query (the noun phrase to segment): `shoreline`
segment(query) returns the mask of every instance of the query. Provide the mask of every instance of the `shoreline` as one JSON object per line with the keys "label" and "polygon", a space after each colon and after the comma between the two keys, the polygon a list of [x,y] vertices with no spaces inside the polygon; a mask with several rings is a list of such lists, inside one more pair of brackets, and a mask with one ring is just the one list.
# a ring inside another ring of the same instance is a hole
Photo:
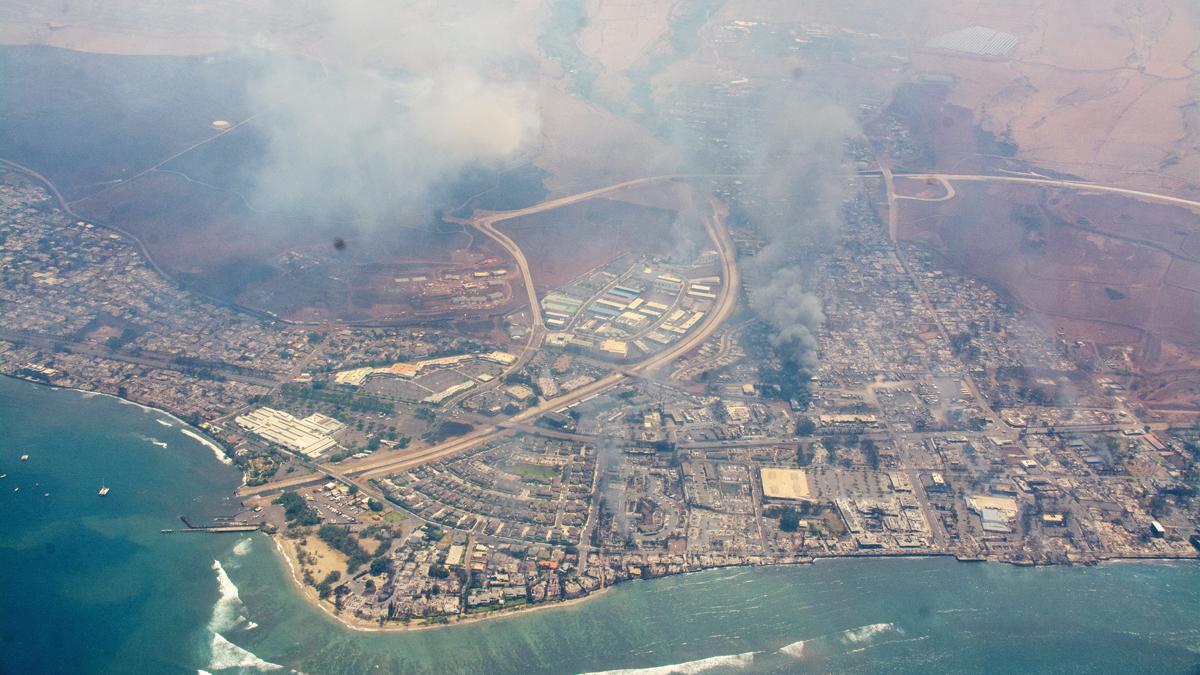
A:
{"label": "shoreline", "polygon": [[[776,568],[813,564],[821,560],[943,558],[952,557],[960,563],[1002,563],[1015,567],[1091,567],[1103,565],[1160,563],[1200,563],[1200,550],[1187,555],[1115,555],[1080,561],[1054,562],[1019,561],[934,551],[912,552],[818,554],[809,555],[793,561],[757,563],[736,563],[708,566],[650,577],[620,578],[593,592],[576,598],[526,605],[513,609],[482,612],[475,615],[455,615],[446,623],[404,625],[399,622],[389,622],[383,625],[340,614],[317,596],[316,589],[305,583],[299,575],[294,549],[290,552],[280,539],[285,536],[281,533],[262,533],[271,538],[276,553],[287,567],[287,575],[302,597],[328,617],[349,630],[368,633],[386,633],[430,630],[518,616],[541,610],[576,606],[604,595],[615,586],[631,581],[649,581],[674,576],[680,576],[731,568]],[[145,412],[164,415],[180,425],[180,432],[213,452],[214,458],[223,466],[234,466],[232,458],[220,442],[207,437],[202,430],[192,425],[170,411],[105,392],[41,382],[1,372],[2,377],[55,390],[75,392],[84,397],[103,396],[140,409]],[[216,457],[218,449],[228,462]],[[242,486],[246,477],[242,472]]]}
{"label": "shoreline", "polygon": [[314,588],[305,583],[299,575],[294,549],[288,550],[281,533],[267,534],[271,539],[276,553],[287,568],[287,574],[296,590],[311,605],[319,609],[325,616],[351,631],[362,633],[395,633],[452,628],[457,626],[526,615],[536,611],[558,608],[563,609],[581,605],[589,600],[603,596],[618,585],[635,581],[653,581],[664,578],[740,568],[781,568],[815,564],[819,561],[833,561],[862,559],[881,560],[952,558],[959,563],[1003,563],[1015,568],[1045,568],[1056,567],[1083,568],[1109,564],[1181,563],[1195,564],[1200,561],[1200,554],[1189,556],[1116,556],[1087,563],[1049,563],[1027,564],[1012,561],[980,559],[965,559],[953,553],[928,552],[907,554],[819,555],[792,562],[754,564],[746,563],[714,566],[665,574],[656,577],[619,579],[589,594],[567,600],[529,604],[516,609],[484,612],[477,615],[451,619],[446,623],[404,625],[398,622],[380,624],[342,615],[318,597]]}
{"label": "shoreline", "polygon": [[432,624],[414,622],[408,626],[395,621],[382,625],[337,613],[332,607],[317,596],[316,589],[305,583],[299,575],[298,562],[293,551],[281,541],[283,534],[267,534],[272,540],[274,550],[287,568],[287,575],[305,601],[317,608],[326,616],[349,630],[364,633],[393,633],[451,628],[457,626],[529,614],[540,610],[571,607],[602,596],[617,584],[609,585],[587,595],[567,600],[526,605],[515,609],[484,612],[474,616],[463,616],[459,618],[449,618],[449,622]]}
{"label": "shoreline", "polygon": [[[206,435],[204,430],[193,425],[166,409],[128,399],[111,393],[75,387],[51,384],[6,373],[0,373],[0,377],[4,377],[9,379],[55,390],[75,392],[86,398],[97,396],[113,399],[122,404],[135,406],[145,412],[164,415],[179,425],[180,432],[210,450],[218,462],[226,466],[236,467],[233,456],[221,442]],[[238,469],[241,474],[241,488],[246,485],[245,473]]]}

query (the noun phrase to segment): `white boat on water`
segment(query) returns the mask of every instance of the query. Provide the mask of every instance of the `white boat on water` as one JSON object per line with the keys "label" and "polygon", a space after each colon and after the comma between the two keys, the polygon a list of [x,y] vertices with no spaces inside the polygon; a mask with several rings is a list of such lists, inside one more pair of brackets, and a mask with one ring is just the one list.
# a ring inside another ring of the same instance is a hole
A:
{"label": "white boat on water", "polygon": [[99,496],[105,496],[109,493],[110,489],[109,487],[105,486],[103,481],[98,493]]}

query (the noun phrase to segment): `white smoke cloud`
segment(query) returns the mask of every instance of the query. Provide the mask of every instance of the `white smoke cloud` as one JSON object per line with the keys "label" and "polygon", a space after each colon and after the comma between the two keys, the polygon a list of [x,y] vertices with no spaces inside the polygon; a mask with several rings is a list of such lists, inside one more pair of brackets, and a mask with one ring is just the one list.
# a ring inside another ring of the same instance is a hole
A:
{"label": "white smoke cloud", "polygon": [[253,200],[258,209],[298,214],[319,221],[415,225],[436,207],[437,192],[467,167],[497,168],[537,143],[541,119],[534,89],[524,81],[521,57],[512,46],[515,28],[504,3],[457,3],[453,10],[439,3],[389,3],[376,0],[355,0],[323,3],[318,12],[320,30],[304,51],[322,60],[275,54],[249,88],[251,106],[262,114],[256,125],[265,138],[265,151],[255,170]]}

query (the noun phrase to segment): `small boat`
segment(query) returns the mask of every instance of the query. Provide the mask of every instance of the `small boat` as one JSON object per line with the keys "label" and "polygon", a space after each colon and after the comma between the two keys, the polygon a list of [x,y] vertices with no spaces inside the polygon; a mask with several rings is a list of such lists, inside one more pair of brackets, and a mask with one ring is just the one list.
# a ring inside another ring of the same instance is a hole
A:
{"label": "small boat", "polygon": [[102,485],[98,492],[98,496],[106,496],[109,492],[111,488],[105,486],[102,481]]}
{"label": "small boat", "polygon": [[20,461],[28,461],[29,457],[29,455],[28,454],[24,454],[20,456]]}

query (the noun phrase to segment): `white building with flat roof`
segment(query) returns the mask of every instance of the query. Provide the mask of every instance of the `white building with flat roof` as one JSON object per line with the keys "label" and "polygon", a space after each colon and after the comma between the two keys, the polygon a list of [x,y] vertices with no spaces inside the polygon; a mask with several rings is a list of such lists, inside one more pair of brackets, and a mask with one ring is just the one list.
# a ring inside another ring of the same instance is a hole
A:
{"label": "white building with flat roof", "polygon": [[235,422],[241,427],[269,441],[310,458],[315,458],[336,445],[336,441],[332,438],[332,434],[345,427],[343,423],[326,415],[315,413],[303,419],[299,419],[286,412],[266,407],[261,407],[249,413],[236,417]]}

